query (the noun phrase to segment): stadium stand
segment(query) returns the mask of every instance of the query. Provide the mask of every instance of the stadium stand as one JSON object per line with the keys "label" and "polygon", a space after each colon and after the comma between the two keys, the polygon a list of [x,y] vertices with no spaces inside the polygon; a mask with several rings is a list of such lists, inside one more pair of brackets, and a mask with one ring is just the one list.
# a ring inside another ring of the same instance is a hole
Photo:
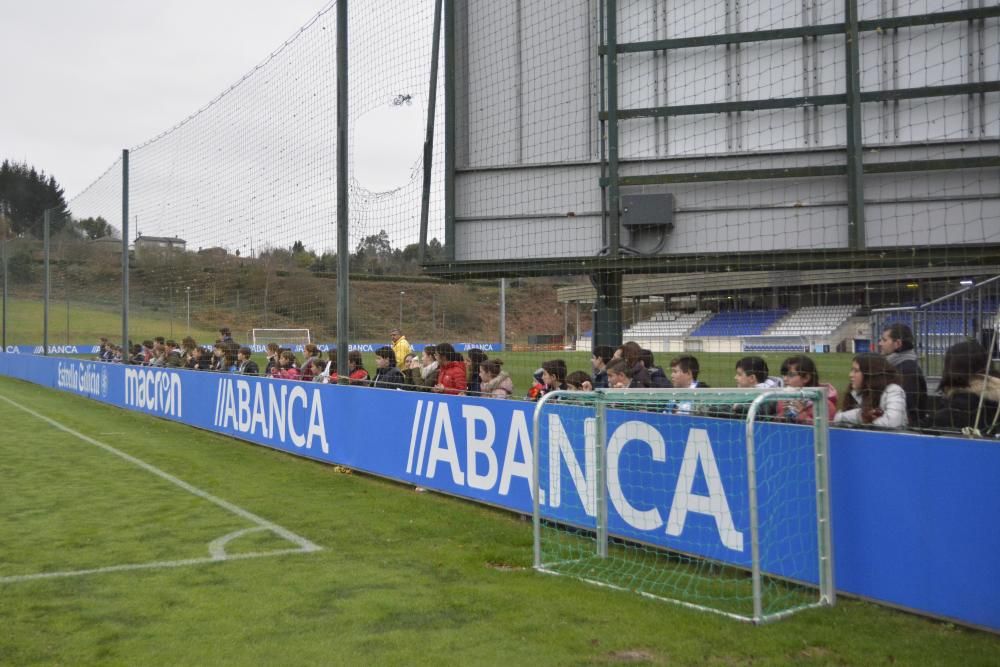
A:
{"label": "stadium stand", "polygon": [[692,337],[723,336],[750,336],[761,335],[778,320],[786,315],[788,311],[784,309],[776,309],[772,310],[720,312],[705,322],[691,333]]}
{"label": "stadium stand", "polygon": [[[920,331],[932,335],[960,336],[974,331],[976,324],[969,313],[964,314],[945,308],[935,308],[920,312],[919,318],[911,312],[892,313],[881,326],[885,327],[896,322],[908,325],[916,331]],[[989,326],[991,322],[984,322],[984,326]]]}
{"label": "stadium stand", "polygon": [[829,336],[841,326],[857,311],[858,307],[853,305],[841,305],[839,306],[813,306],[800,308],[774,324],[766,333],[775,335]]}
{"label": "stadium stand", "polygon": [[710,311],[700,310],[689,313],[671,311],[656,313],[652,318],[635,323],[623,332],[623,340],[629,340],[636,338],[655,337],[684,336],[711,315]]}

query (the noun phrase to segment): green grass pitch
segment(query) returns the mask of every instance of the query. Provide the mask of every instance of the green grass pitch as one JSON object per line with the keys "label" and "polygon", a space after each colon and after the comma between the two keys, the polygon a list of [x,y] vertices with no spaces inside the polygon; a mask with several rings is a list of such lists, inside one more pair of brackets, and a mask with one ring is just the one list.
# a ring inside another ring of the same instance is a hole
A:
{"label": "green grass pitch", "polygon": [[[511,514],[359,474],[342,474],[328,466],[13,380],[0,377],[0,664],[130,665],[443,664],[565,665],[629,663],[675,665],[784,664],[997,664],[1000,638],[844,598],[833,608],[812,610],[760,628],[531,570],[531,523]],[[261,524],[276,526],[320,549],[307,549]]]}

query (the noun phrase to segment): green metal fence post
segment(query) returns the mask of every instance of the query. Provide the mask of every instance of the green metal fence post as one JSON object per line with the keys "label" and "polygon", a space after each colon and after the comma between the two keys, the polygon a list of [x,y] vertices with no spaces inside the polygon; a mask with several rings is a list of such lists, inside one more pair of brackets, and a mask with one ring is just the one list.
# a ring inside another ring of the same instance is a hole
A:
{"label": "green metal fence post", "polygon": [[864,249],[866,242],[864,211],[864,189],[863,182],[864,172],[862,151],[863,147],[860,78],[860,64],[858,13],[857,0],[845,0],[845,17],[846,103],[846,140],[848,236],[848,247],[857,250]]}
{"label": "green metal fence post", "polygon": [[48,339],[49,304],[50,294],[50,237],[51,209],[45,209],[43,216],[43,244],[44,266],[44,285],[43,308],[43,355],[48,355],[49,346]]}
{"label": "green metal fence post", "polygon": [[131,353],[129,346],[129,233],[129,153],[128,149],[123,149],[122,154],[122,276],[121,334],[122,344],[126,359],[130,357]]}
{"label": "green metal fence post", "polygon": [[347,378],[349,374],[348,365],[349,337],[349,252],[348,242],[349,220],[348,187],[348,17],[346,0],[340,0],[337,4],[336,14],[337,26],[336,62],[337,74],[337,134],[336,159],[337,181],[337,302],[337,372],[339,378]]}

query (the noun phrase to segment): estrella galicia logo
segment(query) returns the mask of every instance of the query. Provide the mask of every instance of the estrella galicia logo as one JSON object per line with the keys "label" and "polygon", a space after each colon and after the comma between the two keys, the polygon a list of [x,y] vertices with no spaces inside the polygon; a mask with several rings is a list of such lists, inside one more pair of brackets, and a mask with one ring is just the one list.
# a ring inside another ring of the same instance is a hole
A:
{"label": "estrella galicia logo", "polygon": [[95,364],[79,362],[64,362],[60,361],[57,366],[57,388],[77,392],[84,395],[94,397],[101,395],[102,387],[102,378]]}

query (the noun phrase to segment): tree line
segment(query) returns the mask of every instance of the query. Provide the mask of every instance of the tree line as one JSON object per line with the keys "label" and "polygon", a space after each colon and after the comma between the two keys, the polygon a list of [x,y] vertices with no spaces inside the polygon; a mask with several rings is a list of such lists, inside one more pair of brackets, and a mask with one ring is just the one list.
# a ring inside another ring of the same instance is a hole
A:
{"label": "tree line", "polygon": [[[364,273],[371,275],[413,275],[420,272],[419,257],[419,244],[414,243],[401,248],[394,248],[386,230],[380,230],[378,233],[364,237],[359,242],[350,256],[351,272]],[[335,273],[337,269],[337,253],[319,253],[306,249],[302,241],[296,241],[289,250],[277,249],[266,251],[261,255],[261,259],[278,260],[284,259],[288,263],[314,272]],[[424,262],[441,261],[444,257],[444,247],[436,237],[428,241]]]}
{"label": "tree line", "polygon": [[116,230],[104,219],[100,217],[74,221],[69,212],[63,189],[54,177],[27,164],[15,162],[5,159],[0,165],[0,234],[4,237],[30,237],[38,239],[44,237],[44,211],[50,210],[50,234],[54,235],[64,231],[69,231],[78,236],[91,239],[116,236]]}

